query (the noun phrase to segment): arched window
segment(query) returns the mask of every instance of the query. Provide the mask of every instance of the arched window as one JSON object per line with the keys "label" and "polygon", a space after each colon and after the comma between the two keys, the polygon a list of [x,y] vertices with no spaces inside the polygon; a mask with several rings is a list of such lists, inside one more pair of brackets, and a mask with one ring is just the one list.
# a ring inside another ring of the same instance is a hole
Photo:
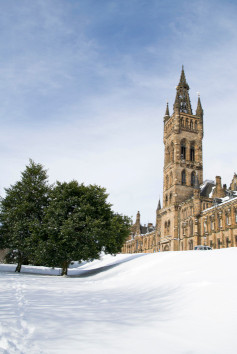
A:
{"label": "arched window", "polygon": [[165,203],[166,207],[168,204],[168,196],[166,194]]}
{"label": "arched window", "polygon": [[170,193],[170,204],[172,201],[172,193]]}
{"label": "arched window", "polygon": [[194,186],[195,184],[195,174],[194,170],[191,174],[191,186]]}
{"label": "arched window", "polygon": [[192,143],[190,147],[190,161],[195,161],[195,150],[194,143]]}
{"label": "arched window", "polygon": [[182,185],[186,185],[186,172],[184,169],[181,174],[181,183]]}
{"label": "arched window", "polygon": [[181,143],[181,160],[185,160],[186,158],[186,144],[184,139]]}
{"label": "arched window", "polygon": [[189,128],[189,121],[187,117],[186,122],[186,128]]}
{"label": "arched window", "polygon": [[195,121],[195,130],[197,130],[197,121]]}
{"label": "arched window", "polygon": [[181,118],[181,125],[183,128],[184,124],[184,120],[185,119]]}
{"label": "arched window", "polygon": [[193,120],[190,120],[190,130],[193,130]]}

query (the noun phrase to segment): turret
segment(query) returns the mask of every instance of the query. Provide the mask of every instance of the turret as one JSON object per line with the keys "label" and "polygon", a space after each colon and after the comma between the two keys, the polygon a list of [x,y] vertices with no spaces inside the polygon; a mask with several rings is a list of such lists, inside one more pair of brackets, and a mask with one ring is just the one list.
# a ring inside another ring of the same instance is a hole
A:
{"label": "turret", "polygon": [[141,226],[140,221],[140,213],[138,210],[136,217],[136,224],[135,222],[136,230],[135,232],[137,235],[140,234],[140,224]]}

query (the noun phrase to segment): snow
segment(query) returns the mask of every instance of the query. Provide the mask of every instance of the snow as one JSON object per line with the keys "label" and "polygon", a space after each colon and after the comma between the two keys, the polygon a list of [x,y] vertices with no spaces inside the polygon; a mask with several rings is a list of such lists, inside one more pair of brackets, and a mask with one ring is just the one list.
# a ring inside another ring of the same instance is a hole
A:
{"label": "snow", "polygon": [[29,353],[33,354],[48,353],[83,353],[88,354],[139,353],[159,353],[163,354],[190,353],[227,354],[236,353],[235,340],[237,321],[236,305],[237,289],[236,269],[237,261],[237,248],[206,251],[162,252],[164,253],[108,256],[90,263],[74,264],[69,272],[72,277],[63,277],[48,275],[60,273],[58,268],[53,270],[43,267],[24,266],[22,274],[15,274],[13,265],[0,265],[0,353]]}

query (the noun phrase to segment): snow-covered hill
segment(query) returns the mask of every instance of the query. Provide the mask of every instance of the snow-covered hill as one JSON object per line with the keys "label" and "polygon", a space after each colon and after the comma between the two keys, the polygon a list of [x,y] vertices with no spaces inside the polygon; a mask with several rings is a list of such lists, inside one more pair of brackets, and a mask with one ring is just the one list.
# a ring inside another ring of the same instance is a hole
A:
{"label": "snow-covered hill", "polygon": [[[108,353],[157,353],[164,354],[187,353],[228,354],[237,352],[235,335],[237,326],[236,302],[237,294],[237,248],[220,250],[173,252],[150,254],[103,256],[101,260],[73,266],[70,272],[71,277],[53,277],[48,275],[22,274],[15,274],[13,265],[0,265],[0,353],[83,353],[87,354]],[[52,271],[46,268],[24,267],[23,272],[53,273],[58,275],[59,269]]]}

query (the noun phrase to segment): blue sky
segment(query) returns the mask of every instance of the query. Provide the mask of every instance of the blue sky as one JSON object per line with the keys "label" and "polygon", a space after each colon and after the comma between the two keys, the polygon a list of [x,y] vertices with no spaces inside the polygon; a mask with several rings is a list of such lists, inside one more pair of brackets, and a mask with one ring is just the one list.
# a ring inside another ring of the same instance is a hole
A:
{"label": "blue sky", "polygon": [[143,224],[154,220],[159,194],[162,199],[163,139],[163,117],[167,99],[172,107],[182,64],[185,68],[193,110],[197,107],[197,90],[200,94],[204,110],[204,179],[214,179],[216,175],[221,175],[224,183],[229,184],[236,167],[236,135],[237,127],[236,108],[237,74],[236,56],[237,52],[237,5],[235,1],[210,1],[110,0],[0,0],[0,87],[1,153],[0,195],[4,195],[4,188],[18,180],[30,158],[43,164],[48,170],[50,182],[76,179],[80,182],[99,184],[106,187],[116,211],[132,216],[140,209]]}

